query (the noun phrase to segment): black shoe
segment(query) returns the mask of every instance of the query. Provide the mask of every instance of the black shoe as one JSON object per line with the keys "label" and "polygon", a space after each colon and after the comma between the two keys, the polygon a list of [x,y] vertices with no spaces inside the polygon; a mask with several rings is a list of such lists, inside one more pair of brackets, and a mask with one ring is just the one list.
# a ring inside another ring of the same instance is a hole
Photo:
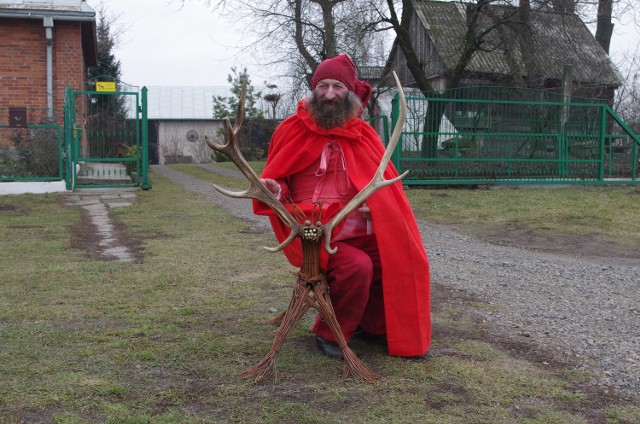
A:
{"label": "black shoe", "polygon": [[318,347],[322,353],[326,356],[333,358],[339,358],[343,357],[342,350],[339,345],[333,342],[326,340],[319,336],[315,336],[315,340]]}
{"label": "black shoe", "polygon": [[369,333],[365,331],[360,327],[358,327],[351,337],[354,338],[365,341],[371,343],[383,346],[387,346],[387,341],[386,334],[375,334]]}

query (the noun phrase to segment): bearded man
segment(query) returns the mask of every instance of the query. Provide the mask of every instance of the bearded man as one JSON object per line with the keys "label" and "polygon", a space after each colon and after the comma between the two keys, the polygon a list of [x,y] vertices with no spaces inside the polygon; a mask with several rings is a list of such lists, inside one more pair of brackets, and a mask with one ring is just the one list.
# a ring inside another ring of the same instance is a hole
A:
{"label": "bearded man", "polygon": [[[335,314],[347,341],[354,337],[386,345],[390,355],[412,357],[425,355],[430,345],[430,285],[428,260],[414,216],[400,181],[376,192],[359,208],[351,212],[332,236],[332,247],[337,247],[337,253],[330,255],[321,251],[321,268],[326,277]],[[342,55],[324,61],[317,67],[311,82],[312,94],[299,102],[296,113],[279,125],[273,135],[261,181],[284,203],[291,203],[309,215],[315,206],[322,208],[322,222],[326,222],[373,178],[384,153],[384,147],[377,133],[360,116],[371,95],[370,84],[357,79],[355,66],[348,56]],[[321,353],[331,357],[340,357],[342,353],[327,324],[318,316],[312,330]],[[269,216],[276,236],[281,243],[290,231],[267,205],[254,200],[254,212]],[[292,265],[301,266],[302,255],[300,241],[296,240],[283,250]],[[387,180],[396,177],[398,173],[390,162],[384,176]]]}

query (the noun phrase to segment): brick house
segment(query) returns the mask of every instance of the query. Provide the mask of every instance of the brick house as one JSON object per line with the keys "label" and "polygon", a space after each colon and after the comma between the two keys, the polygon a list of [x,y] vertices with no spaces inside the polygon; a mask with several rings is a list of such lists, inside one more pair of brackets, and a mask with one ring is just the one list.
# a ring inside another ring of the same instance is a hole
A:
{"label": "brick house", "polygon": [[[44,119],[53,120],[62,125],[65,86],[78,90],[84,89],[88,68],[97,64],[96,53],[96,12],[82,0],[0,0],[0,125],[6,125],[13,120],[26,119],[27,124],[34,124]],[[0,143],[6,143],[5,137],[0,136]]]}

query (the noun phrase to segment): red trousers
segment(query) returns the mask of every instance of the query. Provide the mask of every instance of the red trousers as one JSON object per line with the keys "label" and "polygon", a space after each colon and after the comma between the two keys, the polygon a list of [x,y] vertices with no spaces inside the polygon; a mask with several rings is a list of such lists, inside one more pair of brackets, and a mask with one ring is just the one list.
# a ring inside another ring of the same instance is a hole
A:
{"label": "red trousers", "polygon": [[[370,334],[385,334],[385,319],[382,286],[382,272],[380,258],[375,235],[368,235],[351,239],[336,242],[337,252],[329,257],[326,276],[329,285],[332,304],[347,343],[358,326]],[[327,324],[318,316],[311,331],[323,338],[332,342],[336,341]]]}

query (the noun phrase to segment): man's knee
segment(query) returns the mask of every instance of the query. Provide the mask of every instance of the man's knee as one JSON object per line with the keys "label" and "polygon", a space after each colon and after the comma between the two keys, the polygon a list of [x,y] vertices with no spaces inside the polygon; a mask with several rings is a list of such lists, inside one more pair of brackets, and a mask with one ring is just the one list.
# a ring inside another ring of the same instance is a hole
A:
{"label": "man's knee", "polygon": [[[349,252],[343,252],[341,257],[332,258],[329,262],[328,276],[330,279],[341,280],[348,279],[353,284],[359,282],[363,284],[370,284],[373,276],[373,266],[371,258],[365,253],[356,249],[350,249]],[[334,255],[340,255],[339,251]]]}

